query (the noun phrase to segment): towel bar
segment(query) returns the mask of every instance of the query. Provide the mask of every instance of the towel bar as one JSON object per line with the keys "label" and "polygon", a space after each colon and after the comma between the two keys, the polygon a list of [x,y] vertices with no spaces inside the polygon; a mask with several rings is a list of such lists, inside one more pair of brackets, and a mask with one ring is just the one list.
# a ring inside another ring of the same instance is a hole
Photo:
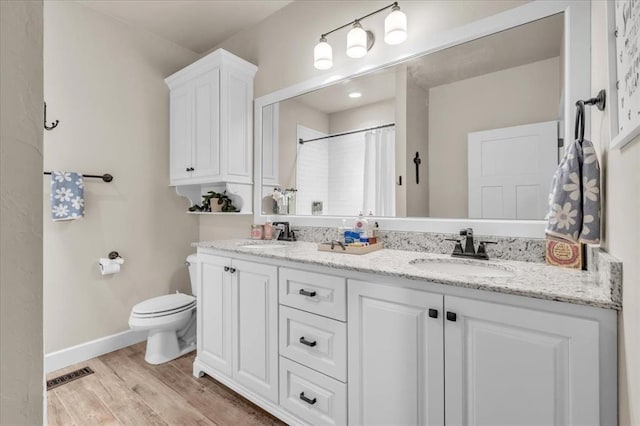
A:
{"label": "towel bar", "polygon": [[[105,182],[110,182],[114,179],[112,175],[108,174],[99,175],[87,174],[83,174],[84,179],[85,178],[99,178],[103,180]],[[53,173],[51,172],[44,172],[44,175],[50,175]]]}

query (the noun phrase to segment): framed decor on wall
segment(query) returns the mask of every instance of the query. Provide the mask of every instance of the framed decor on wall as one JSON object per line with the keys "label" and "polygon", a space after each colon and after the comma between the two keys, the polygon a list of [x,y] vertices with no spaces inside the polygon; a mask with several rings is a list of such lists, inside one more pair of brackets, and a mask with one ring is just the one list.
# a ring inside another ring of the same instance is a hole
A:
{"label": "framed decor on wall", "polygon": [[621,148],[640,135],[640,0],[613,0],[608,2],[607,16],[609,41],[608,46],[609,65],[610,123],[611,140],[610,148]]}

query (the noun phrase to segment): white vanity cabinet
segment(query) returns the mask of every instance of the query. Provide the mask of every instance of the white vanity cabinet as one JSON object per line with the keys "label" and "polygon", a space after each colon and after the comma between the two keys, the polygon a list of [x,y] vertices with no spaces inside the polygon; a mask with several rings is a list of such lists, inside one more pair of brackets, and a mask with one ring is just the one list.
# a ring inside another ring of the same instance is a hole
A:
{"label": "white vanity cabinet", "polygon": [[349,425],[401,424],[444,425],[472,425],[596,425],[600,423],[599,342],[599,323],[595,320],[515,306],[350,280],[348,284],[349,382]]}
{"label": "white vanity cabinet", "polygon": [[252,184],[252,151],[253,147],[252,124],[253,80],[257,67],[222,49],[219,49],[172,75],[165,80],[170,89],[170,185],[208,184],[225,182],[229,183]]}
{"label": "white vanity cabinet", "polygon": [[199,290],[197,311],[198,331],[197,358],[193,368],[196,375],[206,372],[216,377],[221,373],[242,387],[253,392],[270,401],[278,403],[278,356],[277,267],[268,265],[206,254],[199,254]]}

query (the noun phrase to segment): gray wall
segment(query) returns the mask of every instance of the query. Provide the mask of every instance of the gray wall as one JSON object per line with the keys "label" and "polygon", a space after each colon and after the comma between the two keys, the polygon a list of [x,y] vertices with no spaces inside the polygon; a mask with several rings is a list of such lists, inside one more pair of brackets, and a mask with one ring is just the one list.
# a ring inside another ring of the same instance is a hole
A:
{"label": "gray wall", "polygon": [[[44,192],[38,209],[44,210],[44,304],[45,352],[48,353],[127,330],[131,307],[142,300],[176,291],[191,292],[190,284],[184,262],[198,233],[197,217],[185,214],[190,203],[169,186],[169,91],[163,80],[167,76],[194,61],[198,56],[193,52],[146,32],[141,31],[75,2],[49,2],[44,5],[45,31],[45,63],[44,88],[50,117],[62,120],[57,129],[44,134],[44,167],[48,170],[80,171],[86,173],[110,173],[115,177],[112,184],[93,179],[85,182],[85,218],[75,221],[53,223],[50,218],[49,179],[39,180]],[[96,261],[115,249],[127,260],[118,275],[100,276]]]}
{"label": "gray wall", "polygon": [[0,351],[0,425],[34,425],[43,423],[43,342],[42,319],[42,156],[43,72],[43,5],[41,1],[19,2],[0,1],[0,150]]}

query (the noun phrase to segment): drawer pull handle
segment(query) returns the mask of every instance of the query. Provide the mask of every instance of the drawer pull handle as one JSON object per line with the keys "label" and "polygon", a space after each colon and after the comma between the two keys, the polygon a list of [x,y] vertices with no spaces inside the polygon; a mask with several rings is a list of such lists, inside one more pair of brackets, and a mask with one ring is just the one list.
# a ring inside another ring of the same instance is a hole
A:
{"label": "drawer pull handle", "polygon": [[312,341],[307,341],[304,336],[302,337],[300,337],[299,342],[302,344],[309,346],[309,347],[313,347],[317,345],[317,343],[316,341],[310,342]]}
{"label": "drawer pull handle", "polygon": [[311,405],[314,405],[317,401],[317,399],[315,398],[311,399],[307,398],[304,394],[304,392],[301,392],[299,396],[300,399],[307,403]]}
{"label": "drawer pull handle", "polygon": [[300,289],[299,292],[299,294],[309,297],[315,297],[317,292],[313,291],[310,292],[303,289]]}

